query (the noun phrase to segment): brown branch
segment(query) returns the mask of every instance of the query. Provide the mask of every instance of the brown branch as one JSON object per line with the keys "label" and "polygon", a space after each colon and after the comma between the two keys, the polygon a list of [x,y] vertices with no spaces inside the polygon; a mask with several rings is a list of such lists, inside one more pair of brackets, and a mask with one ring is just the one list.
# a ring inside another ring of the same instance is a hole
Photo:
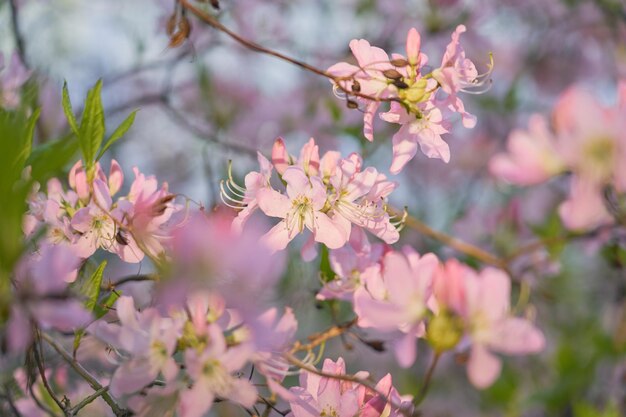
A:
{"label": "brown branch", "polygon": [[188,10],[205,23],[217,30],[225,34],[243,46],[253,51],[274,57],[294,65],[302,69],[327,78],[334,82],[336,86],[348,95],[362,98],[373,101],[382,102],[401,102],[400,98],[394,97],[384,98],[371,96],[347,88],[341,83],[344,81],[349,81],[352,77],[340,77],[302,61],[293,58],[274,50],[265,47],[255,42],[245,38],[226,27],[213,16],[190,3],[189,0],[178,0],[184,9]]}
{"label": "brown branch", "polygon": [[[62,347],[55,340],[45,333],[40,333],[40,337],[44,340],[69,364],[91,387],[95,391],[99,391],[103,389],[103,385],[99,383],[97,379],[93,376]],[[124,409],[113,399],[109,393],[103,391],[101,395],[103,399],[109,406],[113,412],[118,417],[127,417],[131,415],[129,410]]]}
{"label": "brown branch", "polygon": [[28,69],[30,68],[26,55],[25,50],[25,42],[23,36],[21,32],[19,21],[18,8],[17,0],[9,0],[10,11],[12,27],[13,35],[15,40],[16,46],[16,50],[21,61],[24,66]]}
{"label": "brown branch", "polygon": [[356,324],[358,319],[354,318],[353,320],[342,324],[335,325],[324,331],[313,334],[308,336],[309,342],[303,344],[297,340],[289,352],[293,354],[300,351],[309,351],[330,339],[340,336],[347,332],[350,328]]}
{"label": "brown branch", "polygon": [[[406,226],[428,237],[438,241],[460,252],[477,259],[487,264],[492,265],[509,272],[508,262],[474,245],[467,243],[447,234],[435,230],[411,215],[407,215],[405,221]],[[400,211],[390,208],[387,211],[393,216],[403,217],[403,215]]]}
{"label": "brown branch", "polygon": [[50,385],[45,373],[44,361],[41,340],[38,340],[33,347],[33,351],[35,360],[39,373],[42,383],[44,387],[50,396],[62,412],[67,416],[68,414],[65,404],[59,399],[54,391]]}

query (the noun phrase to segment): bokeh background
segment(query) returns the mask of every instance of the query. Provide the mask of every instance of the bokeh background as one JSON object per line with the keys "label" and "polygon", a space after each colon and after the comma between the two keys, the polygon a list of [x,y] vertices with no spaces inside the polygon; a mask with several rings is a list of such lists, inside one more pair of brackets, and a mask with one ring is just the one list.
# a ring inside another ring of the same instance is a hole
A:
{"label": "bokeh background", "polygon": [[[269,155],[273,141],[281,135],[294,154],[309,137],[315,137],[322,150],[361,151],[370,165],[388,173],[394,126],[377,123],[373,144],[362,138],[362,114],[334,96],[328,80],[271,57],[250,51],[192,17],[191,37],[181,46],[170,48],[165,26],[175,7],[172,0],[13,0],[0,2],[0,48],[6,59],[17,51],[37,78],[43,114],[36,138],[41,143],[60,137],[68,130],[61,106],[61,88],[65,79],[76,105],[98,78],[104,81],[103,98],[109,126],[115,126],[133,109],[140,108],[134,127],[109,153],[128,171],[132,165],[169,183],[171,189],[208,208],[219,203],[219,183],[230,159],[237,178],[256,167],[256,151]],[[491,177],[487,168],[490,157],[502,149],[512,129],[524,127],[532,112],[548,114],[559,94],[573,84],[582,84],[607,103],[615,102],[617,81],[626,77],[626,6],[623,0],[273,0],[221,0],[219,12],[206,4],[206,9],[232,30],[252,40],[323,69],[339,61],[350,60],[349,40],[363,38],[390,52],[403,52],[407,31],[415,26],[422,35],[422,49],[436,66],[455,27],[462,23],[469,28],[462,41],[470,58],[485,71],[489,53],[494,53],[493,87],[484,94],[464,97],[466,108],[479,117],[476,128],[467,131],[457,121],[451,133],[445,136],[453,151],[450,164],[418,155],[396,179],[400,185],[391,202],[435,228],[504,256],[539,237],[558,235],[563,229],[554,210],[567,194],[567,177],[527,189],[514,188]],[[626,279],[623,240],[595,236],[541,249],[518,259],[514,266],[514,301],[530,289],[518,307],[537,322],[548,336],[548,349],[536,357],[506,360],[502,376],[494,386],[482,392],[473,388],[464,376],[463,355],[445,357],[435,376],[431,392],[423,406],[423,416],[513,416],[614,417],[626,412]],[[280,293],[281,302],[294,307],[304,335],[348,314],[345,306],[335,305],[331,313],[317,305],[313,296],[320,286],[318,265],[300,263],[297,248],[293,250]],[[397,372],[396,383],[401,392],[416,392],[429,359],[426,348],[413,369],[397,370],[389,353],[377,352],[351,339],[352,350],[346,355],[349,371],[358,371],[362,363],[379,376],[390,370]],[[461,255],[406,228],[400,244],[411,244],[421,252],[434,251],[443,258]],[[329,356],[346,348],[340,339],[326,351]],[[237,410],[217,406],[214,412],[227,415]],[[137,272],[118,266],[115,275]]]}

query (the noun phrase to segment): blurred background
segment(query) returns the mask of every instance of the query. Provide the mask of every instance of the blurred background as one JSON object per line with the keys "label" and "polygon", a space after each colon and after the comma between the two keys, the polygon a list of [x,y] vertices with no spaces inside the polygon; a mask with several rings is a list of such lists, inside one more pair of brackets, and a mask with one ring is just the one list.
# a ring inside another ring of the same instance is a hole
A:
{"label": "blurred background", "polygon": [[[359,150],[368,163],[386,174],[391,161],[391,137],[397,127],[377,122],[373,144],[362,137],[362,114],[334,96],[328,80],[271,57],[252,52],[192,17],[189,40],[171,48],[165,25],[175,9],[174,1],[162,0],[13,0],[0,2],[0,49],[7,63],[13,53],[19,54],[27,70],[33,70],[39,87],[37,98],[44,114],[36,135],[39,144],[58,138],[68,131],[61,105],[61,89],[65,79],[76,108],[95,81],[102,77],[107,126],[116,126],[133,109],[140,108],[134,127],[109,153],[129,172],[132,165],[169,183],[170,189],[210,208],[219,202],[219,184],[231,159],[236,178],[257,167],[256,151],[269,156],[274,139],[282,135],[292,155],[312,136],[320,143],[320,152],[338,148],[344,155]],[[583,85],[607,103],[615,102],[617,81],[626,77],[626,5],[623,0],[273,0],[220,0],[220,10],[201,4],[230,29],[258,43],[323,69],[337,62],[352,59],[347,43],[360,37],[390,52],[403,53],[407,31],[414,26],[422,35],[422,49],[436,67],[455,27],[462,22],[468,29],[461,39],[469,57],[484,71],[493,52],[495,63],[492,89],[481,95],[463,97],[467,109],[478,116],[478,126],[468,131],[456,120],[451,133],[444,136],[453,154],[449,165],[419,154],[395,180],[401,185],[391,197],[395,207],[407,206],[410,213],[428,225],[506,257],[528,242],[564,232],[554,209],[567,193],[567,177],[525,190],[509,186],[490,177],[487,167],[490,157],[502,149],[511,130],[524,127],[531,113],[548,114],[559,94],[573,84]],[[557,245],[520,257],[514,266],[514,299],[531,288],[529,299],[523,297],[519,307],[548,334],[548,350],[535,357],[506,360],[502,376],[493,387],[479,392],[466,381],[462,355],[447,357],[436,371],[431,393],[423,406],[423,416],[535,416],[614,417],[626,412],[626,258],[622,241],[595,236]],[[294,306],[303,334],[330,324],[334,317],[315,303],[313,295],[320,288],[318,263],[303,265],[295,248],[281,291],[281,302]],[[357,371],[361,362],[379,376],[394,368],[390,353],[374,351],[362,344],[354,343],[347,357],[348,371]],[[398,372],[396,383],[401,393],[416,392],[429,359],[426,348],[413,369]],[[443,258],[460,255],[406,228],[399,243],[414,245],[420,252],[433,251]],[[334,315],[346,315],[344,306],[335,306]],[[216,407],[216,413],[230,413],[228,408]],[[118,267],[119,275],[135,272]]]}

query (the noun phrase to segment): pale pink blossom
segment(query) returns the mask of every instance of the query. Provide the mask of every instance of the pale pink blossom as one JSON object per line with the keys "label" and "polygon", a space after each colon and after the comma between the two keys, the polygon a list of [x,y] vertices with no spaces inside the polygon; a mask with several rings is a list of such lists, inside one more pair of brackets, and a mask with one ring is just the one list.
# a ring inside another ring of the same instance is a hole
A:
{"label": "pale pink blossom", "polygon": [[308,178],[303,168],[293,166],[286,169],[283,175],[283,179],[287,184],[286,195],[272,189],[262,189],[257,194],[258,203],[260,208],[266,215],[283,219],[262,238],[272,250],[283,250],[291,240],[306,228],[312,232],[316,241],[323,243],[330,248],[338,248],[344,245],[349,237],[344,230],[340,229],[335,223],[323,210],[327,201],[326,187],[318,177]]}
{"label": "pale pink blossom", "polygon": [[357,289],[354,296],[354,309],[358,317],[359,326],[374,328],[386,332],[401,331],[402,335],[394,339],[394,351],[399,364],[404,367],[408,367],[415,361],[417,344],[416,339],[424,334],[425,322],[429,309],[428,304],[432,289],[433,279],[440,263],[434,254],[420,255],[409,247],[405,247],[403,252],[389,252],[383,257],[382,282],[383,288],[375,287],[370,291],[369,286]]}
{"label": "pale pink blossom", "polygon": [[176,343],[181,334],[181,327],[179,322],[167,317],[162,317],[156,309],[150,308],[141,311],[137,311],[132,297],[122,296],[118,300],[115,306],[120,325],[99,321],[89,328],[94,335],[122,353],[122,357],[127,359],[122,362],[113,375],[111,382],[111,393],[116,396],[136,392],[155,380],[161,374],[167,383],[176,379],[179,369],[172,356],[176,347]]}

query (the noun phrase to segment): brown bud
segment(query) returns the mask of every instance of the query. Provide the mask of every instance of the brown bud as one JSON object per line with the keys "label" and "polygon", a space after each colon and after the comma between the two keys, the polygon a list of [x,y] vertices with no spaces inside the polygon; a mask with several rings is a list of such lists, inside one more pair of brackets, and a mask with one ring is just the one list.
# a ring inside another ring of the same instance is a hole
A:
{"label": "brown bud", "polygon": [[121,245],[123,246],[127,246],[129,243],[128,239],[126,236],[126,232],[121,229],[119,229],[116,234],[115,237],[116,242]]}
{"label": "brown bud", "polygon": [[405,67],[409,65],[408,61],[402,58],[395,58],[397,59],[392,59],[390,62],[393,66],[398,67]]}
{"label": "brown bud", "polygon": [[351,89],[354,92],[359,92],[361,91],[361,87],[359,82],[356,80],[354,80],[352,84]]}
{"label": "brown bud", "polygon": [[152,216],[157,217],[164,214],[166,209],[167,209],[167,204],[173,200],[176,196],[173,194],[169,194],[164,197],[160,199],[156,202],[155,203],[152,209]]}
{"label": "brown bud", "polygon": [[398,80],[403,78],[403,76],[401,73],[394,69],[390,69],[383,71],[383,75],[387,78],[391,80]]}
{"label": "brown bud", "polygon": [[408,84],[401,80],[394,80],[392,84],[395,86],[400,89],[405,89],[409,88]]}
{"label": "brown bud", "polygon": [[346,104],[349,109],[357,109],[358,107],[358,103],[356,101],[352,100],[348,100],[347,99]]}
{"label": "brown bud", "polygon": [[178,22],[178,30],[170,35],[170,42],[169,47],[177,47],[184,43],[185,40],[189,37],[191,30],[191,25],[187,17],[183,15]]}
{"label": "brown bud", "polygon": [[168,20],[166,24],[166,31],[167,35],[171,37],[173,34],[176,28],[177,19],[176,17],[176,13],[174,13]]}
{"label": "brown bud", "polygon": [[210,2],[213,8],[217,9],[218,11],[220,8],[219,0],[210,0]]}

